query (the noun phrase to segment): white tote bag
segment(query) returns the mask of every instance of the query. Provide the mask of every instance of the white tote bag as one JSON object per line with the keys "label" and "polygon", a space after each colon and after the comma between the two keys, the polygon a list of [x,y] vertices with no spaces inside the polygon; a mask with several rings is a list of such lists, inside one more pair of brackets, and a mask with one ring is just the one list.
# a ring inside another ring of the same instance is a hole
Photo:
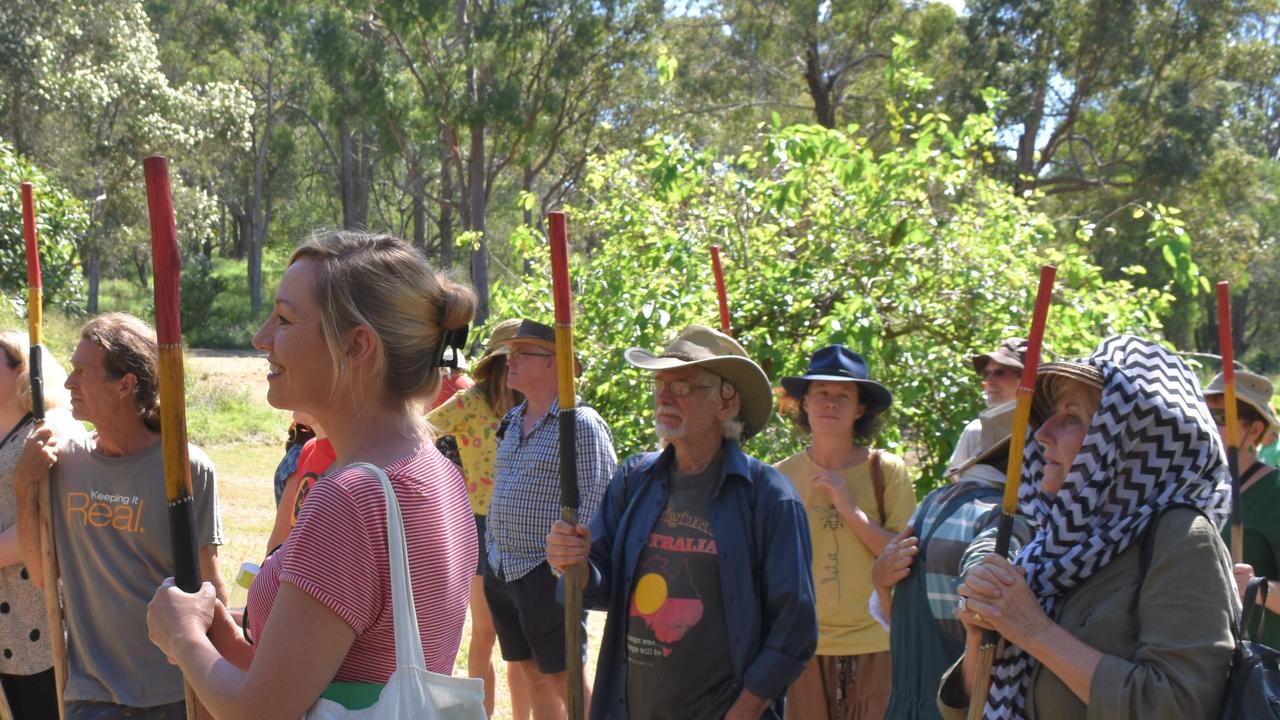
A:
{"label": "white tote bag", "polygon": [[360,468],[379,479],[386,496],[388,540],[396,653],[396,669],[372,706],[359,710],[349,710],[335,701],[321,698],[305,715],[306,720],[386,720],[411,718],[423,720],[485,720],[483,680],[448,676],[430,672],[426,668],[411,586],[405,532],[398,502],[388,479],[382,469],[366,462],[352,465]]}

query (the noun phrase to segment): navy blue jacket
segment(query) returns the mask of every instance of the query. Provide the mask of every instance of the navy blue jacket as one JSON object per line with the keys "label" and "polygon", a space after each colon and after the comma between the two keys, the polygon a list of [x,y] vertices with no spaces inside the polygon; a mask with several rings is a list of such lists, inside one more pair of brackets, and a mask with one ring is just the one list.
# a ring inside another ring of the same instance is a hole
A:
{"label": "navy blue jacket", "polygon": [[[781,718],[784,693],[816,651],[818,634],[811,566],[812,548],[804,506],[790,482],[772,467],[744,454],[736,442],[724,441],[720,477],[707,511],[717,545],[726,626],[736,682],[758,696],[775,702],[762,718]],[[674,451],[670,446],[665,451],[632,456],[617,470],[591,523],[590,576],[584,594],[584,607],[608,611],[591,704],[591,718],[627,719],[626,696],[627,660],[627,612],[638,558],[668,498]]]}

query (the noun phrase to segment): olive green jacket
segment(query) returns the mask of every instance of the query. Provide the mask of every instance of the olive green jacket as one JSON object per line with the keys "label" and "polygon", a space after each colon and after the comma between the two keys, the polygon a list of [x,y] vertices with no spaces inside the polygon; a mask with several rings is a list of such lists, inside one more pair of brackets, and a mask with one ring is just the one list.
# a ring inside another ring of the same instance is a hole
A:
{"label": "olive green jacket", "polygon": [[[1240,607],[1229,556],[1213,524],[1194,510],[1178,507],[1163,514],[1158,525],[1149,568],[1138,599],[1140,542],[1134,544],[1056,602],[1052,620],[1104,656],[1092,675],[1089,702],[1087,706],[1055,674],[1033,661],[1026,706],[1028,720],[1143,720],[1166,718],[1215,720],[1218,714],[1229,671],[1234,642],[1231,628]],[[964,687],[958,661],[942,678],[938,703],[944,718],[964,718],[969,691]]]}

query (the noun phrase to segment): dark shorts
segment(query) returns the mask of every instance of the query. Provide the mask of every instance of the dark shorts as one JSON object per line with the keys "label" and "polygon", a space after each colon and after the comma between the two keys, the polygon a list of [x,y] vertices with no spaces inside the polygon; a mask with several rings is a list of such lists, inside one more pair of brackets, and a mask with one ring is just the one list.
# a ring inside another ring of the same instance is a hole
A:
{"label": "dark shorts", "polygon": [[[557,579],[552,573],[549,566],[544,562],[519,579],[509,582],[499,579],[488,568],[484,574],[484,589],[504,661],[515,662],[535,660],[540,671],[546,675],[566,671],[564,620],[564,607],[556,598]],[[586,611],[580,616],[581,636],[580,654],[585,664],[586,648]]]}
{"label": "dark shorts", "polygon": [[186,706],[184,701],[166,705],[147,707],[134,707],[104,702],[76,701],[65,704],[65,720],[186,720]]}
{"label": "dark shorts", "polygon": [[486,535],[487,516],[483,515],[474,515],[477,535],[478,547],[478,555],[477,566],[475,575],[483,577],[487,563]]}
{"label": "dark shorts", "polygon": [[13,717],[17,720],[59,720],[59,715],[54,670],[50,669],[31,675],[0,675],[0,680]]}

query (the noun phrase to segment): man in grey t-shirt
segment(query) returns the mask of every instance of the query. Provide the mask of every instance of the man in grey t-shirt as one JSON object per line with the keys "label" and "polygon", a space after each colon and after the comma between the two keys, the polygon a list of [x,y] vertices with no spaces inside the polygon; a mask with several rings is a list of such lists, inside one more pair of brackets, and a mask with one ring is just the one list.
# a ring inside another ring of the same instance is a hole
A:
{"label": "man in grey t-shirt", "polygon": [[[158,352],[154,333],[140,320],[124,313],[111,313],[91,319],[83,328],[66,385],[75,419],[93,423],[97,431],[86,438],[59,438],[47,425],[31,435],[16,468],[14,486],[18,504],[20,550],[33,581],[43,586],[36,498],[38,486],[52,472],[55,535],[66,615],[69,675],[64,695],[67,720],[130,718],[185,718],[182,675],[147,638],[146,607],[157,586],[173,572],[159,429]],[[218,569],[217,547],[222,541],[213,468],[206,455],[193,446],[190,458],[201,572],[225,603],[228,594]]]}

